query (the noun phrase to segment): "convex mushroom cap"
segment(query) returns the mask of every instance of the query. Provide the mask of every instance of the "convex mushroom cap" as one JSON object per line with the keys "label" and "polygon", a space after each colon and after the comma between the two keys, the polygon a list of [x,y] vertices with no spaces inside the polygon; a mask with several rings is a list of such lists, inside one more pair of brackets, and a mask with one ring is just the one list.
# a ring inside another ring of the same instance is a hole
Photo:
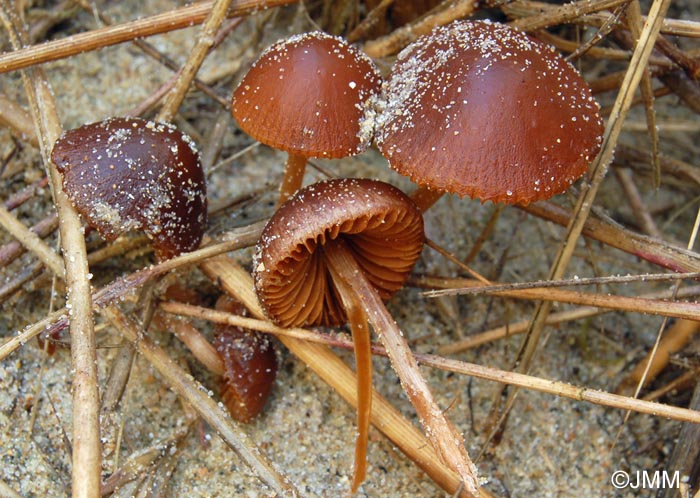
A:
{"label": "convex mushroom cap", "polygon": [[483,21],[456,21],[421,37],[401,52],[388,78],[377,127],[377,144],[394,169],[426,188],[497,202],[525,204],[561,193],[586,172],[589,163],[597,153],[602,141],[603,125],[598,106],[588,86],[575,69],[552,48],[523,33],[499,24]]}
{"label": "convex mushroom cap", "polygon": [[310,157],[338,158],[360,153],[368,146],[372,139],[373,129],[372,109],[366,102],[380,91],[380,76],[373,62],[364,54],[340,38],[321,32],[312,32],[293,36],[278,42],[264,51],[243,79],[233,94],[232,112],[240,127],[255,139],[265,144],[290,153]]}
{"label": "convex mushroom cap", "polygon": [[255,286],[262,305],[271,319],[283,326],[314,325],[337,325],[346,321],[345,312],[332,283],[323,255],[323,246],[327,241],[342,238],[351,250],[358,265],[382,298],[386,299],[403,285],[420,255],[424,239],[422,214],[404,193],[392,186],[379,181],[364,179],[340,179],[324,181],[303,188],[293,197],[281,206],[269,221],[262,233],[254,265]]}
{"label": "convex mushroom cap", "polygon": [[71,202],[91,226],[95,227],[103,238],[111,241],[126,231],[142,229],[152,238],[157,257],[165,259],[197,248],[201,241],[207,221],[205,179],[194,141],[171,125],[137,118],[112,118],[64,132],[54,145],[51,158],[63,176],[63,187]]}
{"label": "convex mushroom cap", "polygon": [[[233,418],[242,423],[249,423],[262,411],[273,389],[278,367],[276,353],[269,336],[259,332],[229,325],[217,324],[214,330],[214,346],[219,354],[224,366],[224,371],[220,384],[221,398]],[[227,295],[222,295],[217,301],[215,306],[216,310],[245,315],[245,307]]]}

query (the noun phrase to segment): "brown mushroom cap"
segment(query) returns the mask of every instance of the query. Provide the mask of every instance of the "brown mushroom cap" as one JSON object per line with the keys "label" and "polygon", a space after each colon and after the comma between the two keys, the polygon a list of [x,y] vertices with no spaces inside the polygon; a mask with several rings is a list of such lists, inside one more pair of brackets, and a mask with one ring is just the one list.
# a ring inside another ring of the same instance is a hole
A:
{"label": "brown mushroom cap", "polygon": [[331,240],[342,238],[353,253],[358,264],[381,297],[386,299],[403,285],[420,255],[424,239],[422,214],[404,193],[392,186],[379,181],[364,179],[340,179],[324,181],[303,188],[293,197],[282,205],[269,221],[262,233],[254,264],[255,286],[261,303],[269,317],[282,326],[313,325],[337,325],[345,322],[345,312],[335,290],[324,259],[322,246]]}
{"label": "brown mushroom cap", "polygon": [[380,77],[374,64],[368,57],[339,38],[320,32],[310,32],[280,41],[265,50],[243,79],[233,95],[232,112],[240,127],[258,141],[278,149],[302,156],[336,158],[361,153],[371,142],[373,131],[370,106],[366,102],[380,91]]}
{"label": "brown mushroom cap", "polygon": [[377,127],[377,144],[393,168],[424,187],[498,202],[525,204],[561,193],[586,172],[588,165],[599,149],[602,141],[603,124],[598,107],[586,83],[572,66],[550,47],[523,33],[502,25],[481,21],[467,22],[459,21],[436,29],[416,41],[401,52],[388,80]]}
{"label": "brown mushroom cap", "polygon": [[121,234],[133,229],[142,229],[151,237],[158,256],[163,259],[195,249],[201,241],[206,223],[206,185],[198,153],[192,140],[171,125],[134,118],[112,118],[64,132],[54,145],[51,158],[63,176],[63,186],[73,205],[105,239],[112,240]]}
{"label": "brown mushroom cap", "polygon": [[[259,332],[229,325],[219,324],[215,326],[214,345],[221,358],[225,368],[220,384],[221,398],[233,418],[241,423],[248,423],[262,411],[272,391],[274,385],[278,367],[276,353],[269,336]],[[214,306],[217,310],[246,315],[246,310],[244,306],[227,295],[221,295]]]}

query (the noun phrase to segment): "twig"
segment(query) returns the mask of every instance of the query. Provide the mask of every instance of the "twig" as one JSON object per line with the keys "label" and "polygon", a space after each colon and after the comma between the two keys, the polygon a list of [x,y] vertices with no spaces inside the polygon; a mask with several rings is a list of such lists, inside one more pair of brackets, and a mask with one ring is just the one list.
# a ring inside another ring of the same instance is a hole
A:
{"label": "twig", "polygon": [[697,377],[700,372],[697,368],[686,371],[682,374],[660,388],[650,392],[641,398],[648,401],[653,401],[659,399],[659,398],[668,394],[672,394],[674,391],[679,392],[685,389],[688,389],[694,386],[697,382]]}
{"label": "twig", "polygon": [[644,202],[638,189],[637,188],[630,170],[626,168],[615,168],[614,173],[626,196],[632,211],[642,231],[652,237],[659,239],[663,239],[663,235],[658,228]]}
{"label": "twig", "polygon": [[207,390],[197,383],[185,372],[160,348],[140,332],[138,327],[115,307],[110,307],[103,312],[119,332],[132,343],[138,350],[161,375],[171,389],[190,403],[208,424],[212,426],[222,438],[260,478],[264,483],[281,496],[300,496],[299,492],[287,478],[276,471],[245,433],[241,431],[216,402],[206,394]]}
{"label": "twig", "polygon": [[[22,78],[29,101],[44,164],[51,182],[55,204],[59,218],[59,225],[66,275],[57,274],[65,278],[68,288],[67,304],[70,308],[71,353],[73,376],[73,426],[72,493],[74,498],[99,497],[101,465],[101,449],[99,419],[99,397],[97,383],[96,350],[88,263],[80,219],[63,191],[61,177],[49,158],[52,145],[61,133],[61,127],[50,87],[44,73],[39,69],[33,69],[30,74],[23,73]],[[2,20],[15,50],[27,44],[27,34],[17,16],[13,6],[2,0]]]}
{"label": "twig", "polygon": [[651,350],[647,355],[622,381],[619,391],[623,393],[636,390],[635,389],[640,383],[645,386],[652,382],[667,365],[672,354],[678,351],[688,343],[693,335],[700,329],[700,323],[695,321],[685,320],[679,320],[675,324],[665,331],[653,355]]}
{"label": "twig", "polygon": [[[620,92],[615,102],[611,116],[606,128],[601,149],[591,166],[591,182],[584,185],[574,212],[574,216],[567,229],[567,235],[556,256],[549,275],[550,279],[558,279],[562,277],[573,255],[574,249],[583,229],[599,187],[613,158],[614,150],[626,116],[640,81],[645,70],[665,13],[668,8],[669,0],[655,0],[652,5],[648,21],[641,32],[639,41],[633,55]],[[548,315],[552,306],[551,301],[542,301],[538,305],[533,315],[530,326],[515,363],[518,372],[527,372],[534,357]],[[515,401],[514,391],[509,394],[501,421],[503,420]],[[502,422],[499,422],[494,430],[499,430]],[[501,398],[499,393],[493,398]]]}
{"label": "twig", "polygon": [[21,106],[15,102],[1,95],[0,96],[0,124],[9,128],[20,137],[37,147],[38,143],[31,115]]}
{"label": "twig", "polygon": [[[684,421],[700,423],[700,411],[692,410],[635,399],[602,391],[574,386],[566,383],[502,370],[466,362],[449,359],[434,355],[413,353],[415,358],[420,364],[430,367],[506,384],[513,385],[537,391],[614,408],[629,410]],[[334,337],[304,329],[295,328],[287,329],[276,326],[264,320],[254,319],[183,303],[163,302],[160,306],[162,310],[171,313],[203,319],[218,323],[242,327],[276,335],[278,338],[289,337],[346,349],[353,349],[352,339],[345,337]],[[379,345],[372,345],[373,354],[388,357],[386,349]]]}
{"label": "twig", "polygon": [[[590,216],[585,221],[582,228],[582,235],[594,239],[655,264],[678,272],[695,271],[700,271],[700,255],[687,249],[639,234],[621,227],[609,221],[605,221]],[[559,206],[551,202],[539,202],[524,206],[519,206],[519,208],[533,215],[553,222],[563,226],[569,225],[573,219],[573,215]]]}
{"label": "twig", "polygon": [[[647,131],[651,147],[651,159],[652,169],[654,173],[653,178],[653,184],[654,188],[658,188],[660,184],[660,178],[661,169],[659,159],[659,139],[656,121],[656,113],[654,107],[654,95],[649,67],[647,66],[643,71],[640,82],[640,89],[644,106],[646,119]],[[641,35],[642,25],[642,19],[641,8],[638,0],[631,0],[628,4],[625,13],[628,27],[635,43],[638,43]],[[649,216],[645,217],[643,213],[641,217],[643,221],[648,222],[645,226],[653,231],[646,232],[650,235],[655,236],[658,235],[653,232],[654,227],[653,222]],[[636,200],[634,197],[634,189],[625,190],[631,200]],[[633,209],[637,206],[632,204]],[[630,177],[629,184],[632,184]]]}
{"label": "twig", "polygon": [[[189,5],[163,13],[116,25],[98,29],[57,40],[21,49],[17,48],[12,52],[0,55],[0,73],[12,71],[90,51],[118,44],[138,38],[143,38],[193,26],[204,21],[214,4],[214,0],[209,0]],[[260,10],[294,3],[298,0],[234,0],[228,15],[232,17],[242,16]]]}
{"label": "twig", "polygon": [[195,45],[189,54],[186,62],[180,71],[175,85],[165,97],[165,101],[157,119],[163,122],[168,122],[173,119],[183,100],[185,95],[209,50],[213,46],[216,33],[226,16],[227,11],[233,0],[215,0],[198,36]]}
{"label": "twig", "polygon": [[[630,0],[580,0],[574,2],[559,6],[548,5],[548,8],[531,15],[517,19],[511,22],[511,26],[517,29],[525,31],[535,31],[547,27],[574,21],[587,14],[613,9]],[[509,6],[505,6],[503,11],[512,16],[512,11]]]}
{"label": "twig", "polygon": [[[529,320],[521,321],[494,328],[439,347],[437,353],[445,355],[453,354],[517,334],[521,334],[527,331]],[[579,308],[550,314],[547,319],[546,324],[549,325],[586,318],[603,314],[614,310],[608,310],[597,307],[581,307]],[[700,285],[679,290],[678,297],[687,297],[697,295],[700,291]],[[663,299],[671,296],[673,293],[668,291],[663,293],[658,293],[642,296],[640,297]]]}
{"label": "twig", "polygon": [[[432,478],[437,484],[450,493],[456,493],[460,488],[460,479],[455,472],[444,465],[431,445],[422,433],[404,419],[399,412],[380,395],[373,391],[371,420],[373,425],[383,433]],[[287,348],[300,359],[349,403],[353,406],[357,406],[356,378],[354,373],[345,363],[326,347],[316,344],[311,344],[295,338],[283,336],[279,338]],[[264,317],[253,288],[252,277],[234,261],[224,256],[206,260],[201,266],[202,270],[214,281],[218,282],[224,290],[236,298],[248,308],[252,315],[259,319]]]}
{"label": "twig", "polygon": [[[24,253],[27,247],[17,240],[4,245],[0,247],[0,267],[6,266]],[[58,226],[58,219],[56,215],[52,214],[31,227],[28,231],[40,239],[46,237],[55,231]],[[3,220],[0,223],[2,225],[9,215],[4,209],[0,207],[0,216]],[[27,228],[22,224],[18,222],[20,226],[17,227],[22,234]],[[53,254],[62,262],[58,256],[49,248],[50,254]],[[54,256],[49,256],[51,260]],[[27,244],[30,246],[33,244]]]}
{"label": "twig", "polygon": [[[641,282],[660,282],[700,278],[700,271],[675,274],[664,273],[618,276],[583,277],[575,277],[570,279],[552,280],[540,280],[527,282],[505,283],[491,282],[478,279],[482,285],[471,285],[461,288],[448,288],[437,290],[424,291],[423,295],[427,297],[438,297],[446,295],[467,295],[491,293],[501,291],[529,289],[543,289],[557,287],[591,285],[614,284]],[[416,283],[421,284],[420,279]]]}
{"label": "twig", "polygon": [[[553,303],[554,302],[593,306],[615,310],[654,314],[694,320],[700,320],[700,304],[691,302],[680,302],[636,297],[571,291],[553,288],[541,289],[524,289],[486,291],[485,294]],[[484,283],[469,279],[424,277],[417,281],[423,285],[438,288],[451,289],[450,294],[454,293],[459,294],[461,288],[483,287]]]}
{"label": "twig", "polygon": [[[190,252],[120,278],[96,292],[93,298],[93,305],[97,308],[106,306],[113,303],[135,289],[140,287],[157,277],[175,269],[184,266],[198,263],[202,260],[217,255],[252,245],[258,239],[264,223],[258,223],[229,232],[227,240],[223,242],[212,244],[196,251]],[[67,318],[68,310],[65,308],[52,313],[49,317],[30,326],[23,332],[10,339],[0,347],[0,362],[23,344],[43,331],[49,334],[63,330],[67,325]]]}
{"label": "twig", "polygon": [[47,245],[43,241],[39,235],[25,226],[10,213],[4,207],[0,206],[0,225],[22,245],[36,256],[53,272],[61,278],[64,274],[65,270],[63,261],[60,256]]}
{"label": "twig", "polygon": [[[179,67],[170,57],[162,53],[151,44],[141,39],[135,39],[131,42],[146,54],[153,58],[170,70],[177,72]],[[194,85],[201,91],[220,104],[221,106],[227,108],[228,102],[217,94],[215,90],[200,80],[195,78]],[[110,26],[114,24],[111,18],[102,12],[99,12],[98,15],[100,20],[106,25]],[[239,21],[240,17],[231,21],[232,22]],[[83,5],[84,8],[88,7]]]}
{"label": "twig", "polygon": [[475,0],[461,0],[456,2],[452,5],[436,13],[428,15],[413,23],[407,26],[396,29],[391,33],[379,39],[366,42],[363,47],[364,52],[371,57],[379,58],[387,56],[397,52],[421,35],[426,34],[437,26],[446,24],[453,21],[467,16],[475,10],[477,3]]}
{"label": "twig", "polygon": [[[516,19],[522,18],[526,18],[560,8],[555,4],[537,1],[525,0],[519,0],[512,2],[503,2],[502,10],[509,16]],[[667,35],[695,38],[700,38],[700,22],[691,20],[684,20],[663,18],[660,32]],[[596,13],[590,13],[579,18],[571,19],[571,22],[585,23],[594,26],[599,27],[608,22],[613,15],[612,13],[600,11]],[[642,20],[646,23],[648,17],[643,15]]]}

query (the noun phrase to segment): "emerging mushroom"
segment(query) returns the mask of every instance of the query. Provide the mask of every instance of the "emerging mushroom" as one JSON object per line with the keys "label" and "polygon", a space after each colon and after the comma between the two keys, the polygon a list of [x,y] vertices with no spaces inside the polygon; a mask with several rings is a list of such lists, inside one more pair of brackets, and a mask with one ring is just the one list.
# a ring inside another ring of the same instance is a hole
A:
{"label": "emerging mushroom", "polygon": [[[219,354],[224,366],[220,387],[220,393],[223,402],[234,419],[243,423],[247,423],[254,419],[263,409],[272,391],[278,369],[276,353],[269,336],[258,332],[228,325],[220,325],[215,326],[214,346]],[[217,301],[215,306],[217,310],[240,314],[245,314],[245,307],[234,299],[223,294]]]}
{"label": "emerging mushroom", "polygon": [[112,118],[64,132],[54,145],[51,158],[63,176],[63,185],[67,195],[77,210],[105,239],[112,240],[131,229],[142,229],[151,239],[158,259],[166,259],[197,248],[201,241],[207,220],[205,179],[196,148],[192,139],[171,125],[135,118]]}
{"label": "emerging mushroom", "polygon": [[421,187],[414,199],[424,211],[444,192],[510,204],[526,204],[561,193],[583,174],[602,143],[603,123],[596,103],[588,86],[575,69],[552,48],[525,34],[503,25],[484,21],[456,21],[421,37],[401,52],[388,78],[378,119],[376,140],[379,148],[395,170],[409,177]]}
{"label": "emerging mushroom", "polygon": [[[214,328],[214,339],[213,344],[197,329],[189,321],[159,311],[154,314],[154,322],[160,329],[169,331],[184,343],[197,360],[208,370],[219,377],[219,391],[221,399],[232,418],[241,423],[248,423],[261,413],[273,389],[277,372],[277,358],[273,344],[269,336],[260,332],[226,324],[216,324]],[[167,300],[193,305],[202,305],[201,297],[190,288],[175,284],[168,287],[163,297]],[[243,315],[247,312],[243,305],[227,295],[222,295],[216,300],[215,310]]]}
{"label": "emerging mushroom", "polygon": [[301,187],[306,162],[309,157],[339,158],[360,153],[371,143],[373,132],[373,111],[368,101],[380,91],[380,75],[371,59],[339,38],[318,31],[294,36],[276,43],[262,53],[234,92],[231,107],[233,116],[244,131],[262,143],[288,152],[285,176],[280,189],[280,204]]}
{"label": "emerging mushroom", "polygon": [[352,490],[357,490],[365,475],[371,396],[371,356],[368,320],[383,342],[406,391],[425,427],[427,435],[448,464],[462,476],[469,492],[477,492],[476,472],[464,449],[461,436],[450,424],[434,400],[401,332],[382,302],[402,286],[420,255],[424,239],[422,214],[406,195],[394,187],[378,181],[363,179],[343,179],[319,182],[304,188],[280,207],[265,227],[258,245],[254,265],[255,286],[261,303],[270,318],[281,326],[334,325],[349,321],[354,339],[358,381],[358,432]]}

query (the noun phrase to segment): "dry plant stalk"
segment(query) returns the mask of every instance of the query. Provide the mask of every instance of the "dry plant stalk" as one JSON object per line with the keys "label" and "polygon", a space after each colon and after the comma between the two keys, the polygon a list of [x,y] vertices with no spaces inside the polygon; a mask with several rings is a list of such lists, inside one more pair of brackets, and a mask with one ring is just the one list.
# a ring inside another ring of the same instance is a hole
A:
{"label": "dry plant stalk", "polygon": [[[258,239],[264,223],[260,222],[228,233],[223,242],[211,244],[195,251],[190,252],[130,274],[118,279],[94,293],[92,301],[96,309],[108,306],[124,298],[130,293],[174,269],[196,264],[203,260],[228,252],[253,245]],[[43,332],[50,334],[65,329],[68,323],[68,310],[64,308],[52,313],[45,318],[29,326],[25,330],[4,342],[0,348],[0,362],[30,340]]]}
{"label": "dry plant stalk", "polygon": [[222,438],[271,489],[283,496],[301,496],[292,483],[275,469],[243,431],[238,428],[218,404],[207,394],[205,389],[197,383],[170,358],[167,353],[140,332],[141,328],[122,313],[115,307],[109,307],[102,312],[126,339],[132,342],[141,354],[163,377],[171,389],[191,404],[206,422],[210,424]]}
{"label": "dry plant stalk", "polygon": [[[448,355],[453,354],[511,336],[524,333],[528,327],[529,321],[525,320],[494,328],[439,347],[437,352],[442,355]],[[597,316],[614,310],[584,306],[577,309],[550,314],[547,319],[546,324],[551,325]],[[675,297],[679,298],[695,296],[700,292],[700,286],[694,286],[680,291]],[[666,299],[674,296],[672,291],[657,293],[641,296],[645,298]]]}
{"label": "dry plant stalk", "polygon": [[165,96],[165,101],[157,117],[158,121],[168,122],[172,120],[181,104],[210,48],[213,46],[216,33],[226,17],[227,12],[233,0],[215,0],[198,36],[196,43],[189,55],[187,60],[178,73],[175,85]]}
{"label": "dry plant stalk", "polygon": [[[600,152],[591,165],[589,183],[584,183],[574,211],[574,215],[567,228],[567,234],[556,255],[549,274],[549,279],[562,279],[573,255],[576,243],[581,235],[600,185],[612,160],[615,148],[626,116],[631,106],[635,92],[643,75],[666,11],[669,4],[669,0],[654,0],[647,22],[642,30],[624,79],[622,87],[615,101],[611,117],[607,123]],[[541,301],[534,312],[529,327],[514,364],[515,370],[520,373],[528,372],[552,307],[552,301]],[[512,390],[509,394],[502,412],[494,422],[491,434],[500,431],[515,400],[517,390]],[[494,407],[498,406],[502,391],[494,394]]]}
{"label": "dry plant stalk", "polygon": [[[676,248],[662,241],[652,241],[636,236],[628,237],[627,232],[616,227],[587,217],[585,210],[580,210],[572,217],[565,212],[558,222],[575,226],[578,222],[578,230],[586,235],[596,236],[607,244],[615,246],[623,245],[622,249],[675,270],[697,271],[700,266],[696,254],[689,251],[676,251]],[[621,2],[614,0],[601,0],[594,2],[580,2],[554,10],[552,5],[535,2],[516,1],[505,6],[504,10],[517,13],[520,8],[524,14],[512,14],[516,17],[527,16],[515,22],[531,29],[540,26],[546,26],[560,22],[577,22],[581,21],[589,23],[602,22],[610,16],[605,13],[593,13],[602,6],[614,6]],[[556,385],[552,382],[519,374],[499,371],[480,371],[478,365],[474,371],[471,365],[438,358],[425,357],[420,360],[438,368],[450,368],[461,374],[493,379],[500,379],[515,385],[537,389],[539,385],[544,392],[552,392],[577,399],[584,399],[606,405],[609,400],[590,390]],[[343,396],[351,402],[354,395],[354,384],[352,380],[344,381],[347,368],[342,362],[324,348],[301,342],[309,339],[300,332],[298,340],[290,340],[291,347],[308,365],[318,361],[318,357],[322,357],[321,364],[330,369],[322,377]],[[455,489],[456,476],[436,463],[434,454],[422,451],[426,448],[425,438],[413,427],[411,431],[396,437],[406,445],[423,446],[413,457],[438,482],[442,482],[445,489]],[[12,227],[17,236],[24,239],[31,251],[36,254],[55,271],[62,266],[51,250],[46,251],[46,246],[40,241],[36,241],[23,226],[13,225],[13,216],[0,212],[0,218],[5,226]],[[97,32],[90,32],[83,38],[73,38],[68,53],[49,48],[43,60],[51,60],[55,57],[65,57],[71,55],[77,49],[96,49],[103,43],[118,43],[115,38],[104,37],[104,41],[98,40]],[[163,273],[159,270],[141,273],[137,278],[127,278],[118,285],[104,291],[100,296],[105,304],[117,296],[122,296],[128,289],[136,287]],[[0,347],[0,360],[25,341],[32,333],[40,331],[45,325],[51,323],[62,316],[65,324],[66,310],[61,310],[42,322],[31,327],[31,333],[13,339]],[[684,23],[671,20],[664,20],[662,30],[670,30],[675,33],[690,33],[692,37],[700,34],[700,23]],[[215,2],[203,2],[177,11],[197,12],[196,16],[188,15],[187,22],[201,22],[211,10]],[[179,106],[178,98],[173,97],[173,103],[167,104],[161,113],[173,116]],[[157,29],[169,29],[159,20],[176,20],[173,11],[161,15],[153,26],[161,26]],[[588,299],[597,299],[593,296],[576,296],[569,294],[571,301],[590,305],[596,302]],[[151,22],[147,20],[142,24],[136,25],[139,36],[148,36]],[[26,54],[41,54],[40,46],[24,49],[15,53],[23,57],[30,57]],[[584,308],[572,314],[578,317],[600,312],[599,308]],[[630,301],[625,309],[637,311],[648,303],[642,301]],[[182,90],[189,86],[189,77],[180,77],[175,81]],[[4,55],[0,55],[0,71],[14,69],[4,64],[13,59],[6,59]],[[551,315],[545,314],[543,323],[550,323],[551,319],[568,319],[569,315],[559,317],[558,314]],[[224,279],[224,286],[240,286],[241,281],[229,276],[229,280]],[[613,399],[623,408],[636,410],[626,399]],[[687,310],[671,310],[671,312],[687,313],[681,316],[697,317],[695,310],[691,308]],[[571,231],[567,242],[571,247],[578,236],[574,227]],[[26,122],[19,121],[9,125],[16,129],[26,128]],[[535,292],[526,299],[542,299],[544,292]],[[392,416],[380,414],[378,420],[388,424]],[[107,27],[104,33],[113,34],[119,33],[123,26],[118,26],[110,31]],[[404,421],[396,411],[398,419],[390,423],[403,427]],[[374,407],[384,411],[383,401],[378,401],[375,396]],[[123,41],[132,40],[134,33],[127,35],[121,34]],[[686,418],[680,415],[680,420],[694,420],[695,414],[691,414]],[[566,264],[566,256],[559,260],[562,271]],[[610,138],[611,148],[618,139],[614,136]],[[8,109],[12,103],[5,105],[0,105],[1,109]],[[630,88],[628,80],[623,86],[623,90]],[[267,322],[260,322],[258,327],[268,326]],[[587,8],[585,19],[581,17],[584,12],[581,8]],[[592,203],[594,195],[589,193],[588,200]],[[662,312],[664,308],[659,304],[657,311]],[[385,408],[390,412],[394,409],[389,405]],[[565,293],[559,295],[565,299],[569,299]],[[247,292],[237,287],[236,292]],[[29,58],[20,64],[29,64]],[[551,212],[545,212],[544,217],[550,216]],[[234,5],[246,2],[233,1]],[[207,8],[198,11],[205,3]],[[198,64],[189,58],[194,67]],[[656,408],[652,407],[646,412],[651,412]],[[612,305],[619,306],[621,300]],[[662,17],[656,12],[657,20]],[[639,71],[646,74],[646,68]],[[220,0],[219,5],[227,3]],[[279,4],[290,2],[274,2]],[[647,93],[647,101],[651,100]],[[553,272],[559,267],[554,266]],[[208,266],[209,261],[202,266]],[[227,268],[232,271],[232,267]]]}
{"label": "dry plant stalk", "polygon": [[[671,301],[659,299],[622,296],[613,296],[606,294],[598,294],[550,288],[545,290],[535,289],[492,290],[484,288],[486,294],[552,303],[557,302],[604,308],[615,310],[654,314],[693,320],[700,316],[700,303]],[[455,278],[436,278],[424,277],[420,282],[430,287],[448,289],[444,291],[435,291],[427,295],[434,297],[445,295],[460,294],[459,289],[464,288],[466,293],[471,293],[471,289],[475,288],[486,287],[485,283],[469,279]]]}
{"label": "dry plant stalk", "polygon": [[[527,0],[520,0],[512,2],[505,3],[501,8],[506,15],[515,19],[528,18],[560,8],[554,4],[544,2]],[[700,22],[688,20],[683,20],[663,18],[660,32],[667,35],[694,38],[700,37]],[[578,20],[576,17],[568,19],[573,22],[585,22],[597,27],[602,26],[609,21],[612,14],[608,12],[604,12],[605,9],[598,9],[596,13],[590,12]],[[642,16],[642,21],[646,23],[648,16]]]}
{"label": "dry plant stalk", "polygon": [[397,52],[420,36],[428,33],[437,26],[444,25],[456,20],[468,17],[476,9],[477,4],[476,0],[461,0],[441,11],[428,15],[409,25],[396,29],[391,33],[381,38],[366,42],[363,47],[363,51],[371,57],[376,58],[385,57]]}
{"label": "dry plant stalk", "polygon": [[623,393],[628,393],[635,390],[640,383],[644,386],[649,385],[668,364],[672,354],[677,352],[683,348],[691,339],[694,334],[700,329],[700,322],[693,320],[678,320],[663,335],[653,355],[651,350],[647,355],[623,380],[618,390]]}
{"label": "dry plant stalk", "polygon": [[[133,40],[189,27],[203,22],[211,10],[215,0],[208,0],[133,21],[97,29],[55,41],[27,47],[0,56],[0,73],[18,70],[51,61]],[[246,15],[259,10],[294,3],[298,0],[232,0],[232,7],[228,14],[233,17]]]}
{"label": "dry plant stalk", "polygon": [[[97,378],[96,352],[89,272],[84,238],[80,219],[63,191],[61,177],[49,158],[51,147],[62,131],[61,123],[56,111],[52,93],[42,69],[34,69],[28,73],[23,73],[22,77],[29,102],[43,161],[50,179],[55,206],[58,213],[65,270],[65,274],[58,273],[58,277],[65,278],[68,288],[67,302],[70,309],[71,354],[73,373],[73,414],[72,495],[77,498],[99,497],[101,465],[101,449],[99,419],[99,398]],[[27,35],[11,4],[3,0],[1,17],[14,49],[26,45]]]}
{"label": "dry plant stalk", "polygon": [[[373,390],[371,422],[430,476],[438,485],[450,493],[454,493],[461,489],[461,481],[457,474],[443,464],[424,435],[404,419],[398,411]],[[325,347],[288,336],[279,336],[280,341],[355,408],[357,404],[356,379],[354,372],[338,357]],[[203,262],[200,267],[214,282],[218,282],[225,291],[244,304],[254,317],[264,320],[264,315],[254,291],[252,276],[231,259],[223,255]],[[480,495],[488,493],[481,487]]]}
{"label": "dry plant stalk", "polygon": [[[524,388],[581,401],[584,401],[608,407],[634,411],[686,422],[700,422],[700,411],[655,403],[593,389],[575,386],[565,383],[512,372],[461,361],[448,359],[429,354],[413,354],[420,364],[443,370]],[[353,344],[351,339],[332,337],[325,334],[297,328],[282,328],[264,320],[255,319],[177,302],[164,302],[159,305],[163,311],[179,315],[204,319],[217,323],[232,325],[276,335],[280,339],[287,337],[330,346],[353,350]],[[372,345],[373,354],[389,357],[385,348],[379,345]]]}

